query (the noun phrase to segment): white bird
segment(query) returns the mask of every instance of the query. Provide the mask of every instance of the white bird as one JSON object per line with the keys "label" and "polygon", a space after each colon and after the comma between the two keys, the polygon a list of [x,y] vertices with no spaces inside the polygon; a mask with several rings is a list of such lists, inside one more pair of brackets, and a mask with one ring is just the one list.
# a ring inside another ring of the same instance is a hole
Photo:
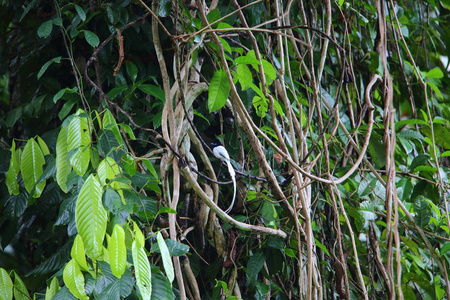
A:
{"label": "white bird", "polygon": [[234,190],[233,197],[230,207],[224,212],[228,213],[231,210],[234,204],[235,200],[236,192],[236,188],[235,171],[231,164],[229,155],[226,149],[222,146],[217,146],[213,148],[213,154],[219,159],[227,164],[228,170],[233,183]]}

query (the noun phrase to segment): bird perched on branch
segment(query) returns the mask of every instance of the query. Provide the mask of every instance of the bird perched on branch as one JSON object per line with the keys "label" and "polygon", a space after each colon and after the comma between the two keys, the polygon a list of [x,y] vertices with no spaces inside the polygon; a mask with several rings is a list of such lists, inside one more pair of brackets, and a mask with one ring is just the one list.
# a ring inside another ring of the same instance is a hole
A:
{"label": "bird perched on branch", "polygon": [[224,212],[228,213],[232,208],[234,204],[236,195],[236,186],[235,171],[230,161],[230,158],[228,153],[226,149],[222,146],[217,143],[214,143],[213,146],[213,150],[212,148],[214,156],[227,164],[228,170],[231,178],[233,182],[233,187],[234,189],[232,201],[230,207]]}

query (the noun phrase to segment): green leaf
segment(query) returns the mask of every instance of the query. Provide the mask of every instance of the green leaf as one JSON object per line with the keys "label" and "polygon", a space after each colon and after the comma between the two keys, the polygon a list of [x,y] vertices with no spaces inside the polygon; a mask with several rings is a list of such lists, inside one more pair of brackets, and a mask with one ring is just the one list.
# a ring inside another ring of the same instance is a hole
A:
{"label": "green leaf", "polygon": [[165,102],[165,95],[163,90],[159,87],[154,85],[148,84],[142,84],[138,86],[139,91],[140,90],[146,94],[150,95],[162,101],[163,102]]}
{"label": "green leaf", "polygon": [[135,272],[136,283],[142,296],[144,300],[148,300],[151,299],[152,290],[151,273],[150,265],[148,259],[143,248],[138,241],[133,241],[132,246],[132,254]]}
{"label": "green leaf", "polygon": [[5,269],[1,268],[0,269],[0,300],[12,300],[13,296],[13,283],[11,279]]}
{"label": "green leaf", "polygon": [[160,232],[158,232],[157,235],[157,240],[159,248],[161,253],[164,269],[166,273],[166,275],[171,283],[173,282],[175,276],[174,274],[174,270],[172,262],[168,248]]}
{"label": "green leaf", "polygon": [[51,20],[49,20],[40,25],[37,31],[38,36],[41,38],[46,38],[51,34],[53,25],[53,21]]}
{"label": "green leaf", "polygon": [[244,91],[252,87],[250,86],[252,85],[248,85],[247,82],[251,82],[252,76],[252,74],[250,70],[247,65],[243,64],[238,64],[236,68],[237,78],[241,86],[241,89]]}
{"label": "green leaf", "polygon": [[138,74],[138,70],[136,66],[133,62],[127,60],[125,64],[127,73],[129,75],[132,80],[133,84],[135,82]]}
{"label": "green leaf", "polygon": [[263,266],[265,261],[265,257],[263,252],[257,252],[252,255],[249,260],[247,264],[247,268],[246,270],[248,277],[252,280],[256,280],[257,276],[257,275]]}
{"label": "green leaf", "polygon": [[67,158],[67,134],[68,128],[63,126],[62,126],[57,138],[56,147],[56,179],[58,184],[62,190],[66,193],[68,192],[67,181],[68,176],[72,168]]}
{"label": "green leaf", "polygon": [[132,140],[136,140],[136,138],[134,134],[134,133],[129,125],[125,124],[120,124],[120,126],[128,135]]}
{"label": "green leaf", "polygon": [[62,57],[60,56],[58,57],[56,57],[46,62],[41,68],[38,73],[37,77],[38,81],[41,77],[52,63],[60,63]]}
{"label": "green leaf", "polygon": [[13,139],[12,144],[12,145],[10,149],[11,152],[11,156],[7,175],[6,176],[6,183],[8,190],[9,194],[14,195],[18,195],[19,193],[19,186],[17,182],[17,178],[20,171],[20,167],[19,163],[18,158],[16,155],[15,142]]}
{"label": "green leaf", "polygon": [[123,143],[123,140],[119,130],[118,126],[114,117],[111,112],[107,109],[104,112],[102,122],[103,120],[103,128],[112,130],[113,133],[119,144],[120,145],[124,144]]}
{"label": "green leaf", "polygon": [[139,247],[143,247],[145,244],[145,239],[143,234],[138,225],[133,221],[134,238],[135,240],[139,245]]}
{"label": "green leaf", "polygon": [[33,198],[37,198],[42,194],[44,187],[45,189],[46,182],[44,181],[38,184],[36,184],[43,173],[43,169],[42,168],[45,163],[45,160],[41,149],[38,145],[34,139],[30,139],[25,146],[22,154],[21,163],[21,170],[26,190],[30,193],[34,190]]}
{"label": "green leaf", "polygon": [[90,298],[85,294],[84,279],[83,275],[76,261],[72,258],[67,264],[64,269],[63,274],[63,280],[65,284],[70,291],[77,299],[87,300]]}
{"label": "green leaf", "polygon": [[216,71],[211,80],[208,93],[208,108],[210,113],[216,111],[220,109],[225,105],[230,92],[230,88],[226,72],[223,70]]}
{"label": "green leaf", "polygon": [[[128,180],[119,176],[122,174],[122,169],[111,157],[107,157],[100,162],[98,169],[98,176],[101,184],[104,186],[109,182],[111,187],[119,193],[121,197],[124,204],[126,203],[125,199],[123,195],[123,189],[130,189],[130,185],[126,183]],[[117,178],[121,178],[127,181],[124,182],[118,181],[113,180]]]}
{"label": "green leaf", "polygon": [[84,36],[86,40],[92,47],[96,47],[98,46],[100,42],[98,36],[94,33],[91,31],[87,30],[83,30],[84,34]]}
{"label": "green leaf", "polygon": [[152,161],[147,160],[143,160],[143,162],[147,169],[152,175],[153,177],[159,181],[159,176],[158,176],[154,167],[152,163],[150,162]]}
{"label": "green leaf", "polygon": [[426,73],[426,77],[429,79],[433,79],[435,78],[439,79],[444,77],[444,75],[441,69],[437,67],[435,67]]}
{"label": "green leaf", "polygon": [[[170,239],[166,239],[165,242],[169,250],[170,257],[171,256],[180,256],[185,254],[189,252],[189,246],[188,246],[184,244]],[[152,246],[150,251],[153,252],[161,253],[161,251],[159,248],[159,244],[155,242]]]}
{"label": "green leaf", "polygon": [[116,277],[120,278],[124,272],[126,267],[127,258],[126,254],[127,255],[125,243],[125,234],[123,229],[120,225],[116,224],[114,227],[108,246],[110,262],[111,271]]}
{"label": "green leaf", "polygon": [[44,141],[41,137],[37,136],[37,140],[40,147],[44,156],[49,155],[50,153],[49,149],[48,148],[48,147]]}
{"label": "green leaf", "polygon": [[82,21],[85,21],[86,19],[86,15],[84,11],[79,5],[75,4],[74,4],[76,12],[77,10],[78,15]]}
{"label": "green leaf", "polygon": [[14,299],[17,300],[27,300],[31,299],[31,298],[26,287],[24,283],[16,272],[14,271],[14,295]]}
{"label": "green leaf", "polygon": [[75,238],[74,243],[71,250],[71,257],[76,261],[80,268],[84,271],[89,271],[86,260],[85,253],[84,243],[81,236],[78,234]]}
{"label": "green leaf", "polygon": [[52,281],[51,279],[50,287],[49,285],[46,289],[45,298],[45,300],[52,300],[56,294],[59,290],[60,289],[59,284],[57,277],[53,277]]}
{"label": "green leaf", "polygon": [[90,258],[95,259],[99,258],[103,251],[103,240],[106,232],[107,218],[107,213],[102,204],[102,188],[99,182],[92,173],[84,183],[81,189],[77,199],[75,214],[76,226],[79,233],[82,238],[85,245],[86,253]]}
{"label": "green leaf", "polygon": [[271,85],[272,83],[276,78],[276,71],[274,67],[268,61],[264,59],[261,60],[263,66],[264,72],[265,77],[267,85]]}
{"label": "green leaf", "polygon": [[262,98],[258,96],[254,96],[252,102],[257,114],[260,118],[264,118],[268,110],[268,102],[266,98]]}
{"label": "green leaf", "polygon": [[69,159],[69,161],[74,170],[79,176],[83,176],[86,172],[89,165],[91,148],[90,149],[91,138],[90,134],[90,130],[87,119],[81,116],[85,112],[80,109],[76,113],[74,118],[71,121],[68,127],[67,138],[67,153],[71,152]]}

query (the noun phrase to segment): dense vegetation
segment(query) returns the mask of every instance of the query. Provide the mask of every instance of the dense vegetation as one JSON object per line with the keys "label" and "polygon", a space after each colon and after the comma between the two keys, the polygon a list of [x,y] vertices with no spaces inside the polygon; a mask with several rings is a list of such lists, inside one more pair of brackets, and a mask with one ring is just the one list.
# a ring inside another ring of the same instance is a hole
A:
{"label": "dense vegetation", "polygon": [[[442,299],[449,296],[450,234],[449,200],[450,112],[449,97],[450,1],[343,1],[261,1],[64,1],[4,1],[0,2],[0,273],[0,299],[234,299]],[[227,214],[235,190],[226,163],[215,157],[212,150],[219,142],[227,151],[236,174],[236,202]]]}

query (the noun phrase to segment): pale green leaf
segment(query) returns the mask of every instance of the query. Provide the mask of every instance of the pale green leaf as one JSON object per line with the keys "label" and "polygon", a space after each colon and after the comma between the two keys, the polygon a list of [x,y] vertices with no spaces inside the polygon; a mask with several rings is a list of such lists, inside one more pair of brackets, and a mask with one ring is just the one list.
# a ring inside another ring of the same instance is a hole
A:
{"label": "pale green leaf", "polygon": [[16,272],[14,272],[14,297],[15,300],[29,300],[30,298],[30,296],[26,287],[24,283]]}
{"label": "pale green leaf", "polygon": [[136,283],[144,300],[150,300],[152,291],[151,278],[151,271],[149,262],[146,254],[143,247],[139,245],[139,242],[133,240],[132,249],[132,254],[135,273]]}
{"label": "pale green leaf", "polygon": [[276,78],[276,71],[274,67],[268,61],[264,59],[262,59],[262,63],[264,71],[264,73],[267,85],[270,85]]}
{"label": "pale green leaf", "polygon": [[89,271],[86,260],[85,253],[84,243],[81,236],[78,234],[75,239],[71,250],[71,256],[78,264],[81,269],[85,271]]}
{"label": "pale green leaf", "polygon": [[12,300],[13,296],[13,283],[6,270],[2,268],[0,268],[0,300]]}
{"label": "pale green leaf", "polygon": [[160,232],[158,232],[157,235],[157,240],[159,248],[161,253],[164,269],[166,273],[167,277],[172,284],[173,281],[175,276],[174,273],[174,269],[172,261],[170,255],[169,251],[163,237],[162,236]]}
{"label": "pale green leaf", "polygon": [[77,263],[73,258],[67,264],[64,269],[63,274],[63,280],[66,286],[70,291],[77,299],[87,300],[90,298],[85,294],[84,283],[84,278],[79,267]]}
{"label": "pale green leaf", "polygon": [[84,36],[86,40],[92,47],[96,47],[98,46],[100,42],[98,36],[94,33],[91,31],[87,30],[83,30],[84,34]]}
{"label": "pale green leaf", "polygon": [[238,80],[241,86],[241,89],[244,91],[252,87],[250,86],[252,85],[247,84],[247,82],[252,82],[252,74],[250,70],[247,65],[243,64],[238,64],[236,68],[236,72],[237,76],[236,77]]}
{"label": "pale green leaf", "polygon": [[67,183],[67,178],[71,171],[71,166],[67,158],[67,135],[68,127],[61,127],[57,140],[56,145],[56,179],[58,184],[62,190],[66,193],[68,192]]}
{"label": "pale green leaf", "polygon": [[13,139],[11,149],[10,147],[11,155],[10,162],[8,172],[6,176],[6,183],[8,190],[8,192],[12,195],[18,195],[19,193],[19,186],[17,182],[17,178],[20,171],[20,167],[19,165],[18,158],[16,155],[15,142]]}
{"label": "pale green leaf", "polygon": [[83,176],[86,172],[89,165],[91,148],[90,149],[91,138],[90,134],[90,130],[87,119],[81,116],[79,116],[85,112],[82,110],[78,110],[75,116],[71,121],[68,127],[67,138],[67,153],[72,152],[69,161],[74,170],[79,176]]}
{"label": "pale green leaf", "polygon": [[37,139],[37,141],[41,149],[44,156],[49,155],[50,153],[50,152],[47,145],[46,144],[42,138],[38,136]]}
{"label": "pale green leaf", "polygon": [[228,81],[226,72],[223,70],[216,71],[211,80],[208,92],[208,108],[210,113],[216,111],[220,109],[225,105],[230,92],[230,86]]}
{"label": "pale green leaf", "polygon": [[26,144],[22,154],[21,163],[21,170],[24,183],[27,191],[30,193],[34,190],[33,197],[38,198],[45,188],[46,182],[44,181],[38,184],[36,184],[39,179],[43,173],[43,169],[42,168],[45,163],[45,160],[41,149],[38,145],[34,139],[30,139]]}
{"label": "pale green leaf", "polygon": [[[111,187],[119,193],[121,197],[124,204],[126,203],[123,194],[123,189],[130,189],[130,185],[126,183],[128,179],[118,176],[122,173],[122,169],[111,157],[107,157],[100,162],[98,169],[98,175],[100,182],[103,187],[109,183]],[[122,180],[113,180],[117,178]]]}
{"label": "pale green leaf", "polygon": [[133,227],[135,236],[134,239],[138,242],[139,246],[144,246],[145,244],[145,239],[143,234],[141,230],[140,230],[138,225],[133,221]]}
{"label": "pale green leaf", "polygon": [[84,183],[77,198],[75,214],[76,227],[83,240],[86,253],[90,258],[95,259],[99,258],[103,251],[103,245],[102,245],[106,230],[107,220],[107,213],[102,204],[102,188],[99,182],[93,174],[91,174]]}
{"label": "pale green leaf", "polygon": [[434,78],[438,79],[443,78],[444,75],[441,69],[437,67],[435,67],[426,73],[426,77],[429,79],[434,79]]}
{"label": "pale green leaf", "polygon": [[53,299],[53,298],[60,289],[59,282],[57,278],[58,277],[53,277],[53,278],[51,281],[50,286],[46,288],[45,299],[45,300],[49,300]]}
{"label": "pale green leaf", "polygon": [[109,256],[110,262],[111,271],[116,277],[120,278],[124,272],[126,267],[127,257],[126,258],[125,234],[123,229],[120,225],[116,224],[114,227],[110,240],[108,243]]}

